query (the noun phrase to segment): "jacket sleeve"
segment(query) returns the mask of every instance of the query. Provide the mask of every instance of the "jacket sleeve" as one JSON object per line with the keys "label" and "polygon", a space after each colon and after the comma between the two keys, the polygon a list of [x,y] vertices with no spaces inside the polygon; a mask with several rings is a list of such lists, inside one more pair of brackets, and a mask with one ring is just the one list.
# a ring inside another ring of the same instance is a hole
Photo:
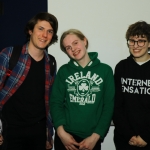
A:
{"label": "jacket sleeve", "polygon": [[114,95],[115,91],[114,82],[113,72],[111,68],[109,66],[109,68],[106,73],[104,80],[104,87],[103,100],[102,113],[99,120],[98,124],[95,130],[95,132],[99,134],[101,139],[105,139],[104,138],[106,135],[110,126],[112,118],[114,106]]}
{"label": "jacket sleeve", "polygon": [[12,51],[12,47],[10,47],[3,49],[0,53],[0,90],[3,86],[3,85],[6,75],[6,71],[9,65],[9,61]]}
{"label": "jacket sleeve", "polygon": [[122,89],[121,80],[121,76],[122,68],[124,68],[120,65],[117,65],[115,69],[114,77],[115,81],[115,100],[114,111],[113,120],[115,127],[116,132],[117,132],[124,137],[127,142],[129,141],[132,136],[135,136],[135,134],[131,128],[125,114],[126,111],[124,109],[124,102],[125,100],[123,96]]}
{"label": "jacket sleeve", "polygon": [[[52,120],[50,112],[50,111],[49,109],[49,113],[47,119],[47,130],[46,128],[47,132],[46,130],[47,134],[47,142],[48,140],[51,144],[51,140],[54,133],[53,128]],[[53,72],[51,75],[52,75],[51,83],[50,84],[49,95],[51,95],[52,90],[52,86],[53,86],[57,71],[57,64],[55,59],[53,56],[53,65],[54,63],[56,64],[52,66],[51,67],[52,63],[50,63],[50,67],[52,68]],[[50,109],[50,107],[48,108]]]}
{"label": "jacket sleeve", "polygon": [[65,93],[65,85],[64,81],[65,82],[62,78],[62,73],[60,69],[59,70],[57,74],[53,85],[52,92],[50,98],[50,108],[51,108],[50,110],[52,118],[53,123],[56,130],[60,125],[64,125],[66,124],[65,115],[64,109]]}

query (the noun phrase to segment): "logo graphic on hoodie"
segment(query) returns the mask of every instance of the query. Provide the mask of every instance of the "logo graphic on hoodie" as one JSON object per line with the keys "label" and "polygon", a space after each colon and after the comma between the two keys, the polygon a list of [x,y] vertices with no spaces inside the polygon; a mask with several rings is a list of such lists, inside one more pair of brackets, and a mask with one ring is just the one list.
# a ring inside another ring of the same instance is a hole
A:
{"label": "logo graphic on hoodie", "polygon": [[150,80],[133,79],[131,78],[123,78],[122,76],[121,80],[122,88],[122,92],[126,93],[135,94],[146,94],[150,95]]}
{"label": "logo graphic on hoodie", "polygon": [[95,102],[96,96],[96,92],[99,92],[100,90],[100,85],[103,81],[103,79],[96,74],[91,74],[91,71],[88,71],[86,75],[84,76],[82,71],[78,72],[77,72],[67,78],[66,81],[68,83],[68,87],[67,91],[69,92],[70,100],[70,102],[79,103],[79,105],[92,104],[96,103]]}

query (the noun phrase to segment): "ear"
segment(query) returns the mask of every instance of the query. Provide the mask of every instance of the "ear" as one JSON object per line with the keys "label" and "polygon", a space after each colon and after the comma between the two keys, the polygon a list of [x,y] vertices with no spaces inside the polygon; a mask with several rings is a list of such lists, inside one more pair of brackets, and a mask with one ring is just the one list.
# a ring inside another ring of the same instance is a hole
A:
{"label": "ear", "polygon": [[148,50],[147,50],[150,55],[150,41],[148,45]]}
{"label": "ear", "polygon": [[150,43],[149,41],[148,48],[150,48]]}
{"label": "ear", "polygon": [[87,45],[87,39],[85,37],[84,40],[83,40],[86,48]]}
{"label": "ear", "polygon": [[30,36],[32,33],[32,31],[30,29],[29,32]]}

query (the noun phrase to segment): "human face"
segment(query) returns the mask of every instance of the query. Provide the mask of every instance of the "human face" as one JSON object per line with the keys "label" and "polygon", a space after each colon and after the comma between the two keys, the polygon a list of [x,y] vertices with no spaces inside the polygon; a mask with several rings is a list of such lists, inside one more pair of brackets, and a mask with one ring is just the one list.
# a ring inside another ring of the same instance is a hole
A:
{"label": "human face", "polygon": [[149,43],[146,37],[138,36],[130,36],[130,38],[128,39],[136,41],[143,40],[145,40],[146,41],[144,46],[138,46],[137,42],[134,42],[136,43],[132,46],[129,46],[130,53],[132,54],[135,60],[135,61],[139,62],[143,62],[149,59],[150,57],[150,55],[148,53],[148,49],[150,46],[150,41]]}
{"label": "human face", "polygon": [[84,40],[82,40],[74,34],[69,34],[64,38],[63,43],[63,44],[69,57],[75,60],[80,63],[80,62],[85,61],[89,59],[88,54],[86,48],[86,46],[87,42],[85,37]]}
{"label": "human face", "polygon": [[29,30],[30,37],[29,46],[30,48],[35,49],[35,48],[41,50],[45,49],[49,44],[50,43],[53,36],[53,29],[49,22],[45,21],[42,21],[40,20],[36,23],[38,24],[35,24],[33,31]]}

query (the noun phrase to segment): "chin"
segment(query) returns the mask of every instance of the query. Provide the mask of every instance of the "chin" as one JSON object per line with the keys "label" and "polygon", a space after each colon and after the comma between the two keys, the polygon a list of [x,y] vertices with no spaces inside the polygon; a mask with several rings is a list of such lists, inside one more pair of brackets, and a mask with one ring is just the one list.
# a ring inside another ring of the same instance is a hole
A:
{"label": "chin", "polygon": [[136,57],[138,58],[142,56],[142,54],[136,53],[131,53],[133,57],[137,58]]}
{"label": "chin", "polygon": [[37,47],[41,50],[43,50],[47,49],[47,46],[43,47]]}

